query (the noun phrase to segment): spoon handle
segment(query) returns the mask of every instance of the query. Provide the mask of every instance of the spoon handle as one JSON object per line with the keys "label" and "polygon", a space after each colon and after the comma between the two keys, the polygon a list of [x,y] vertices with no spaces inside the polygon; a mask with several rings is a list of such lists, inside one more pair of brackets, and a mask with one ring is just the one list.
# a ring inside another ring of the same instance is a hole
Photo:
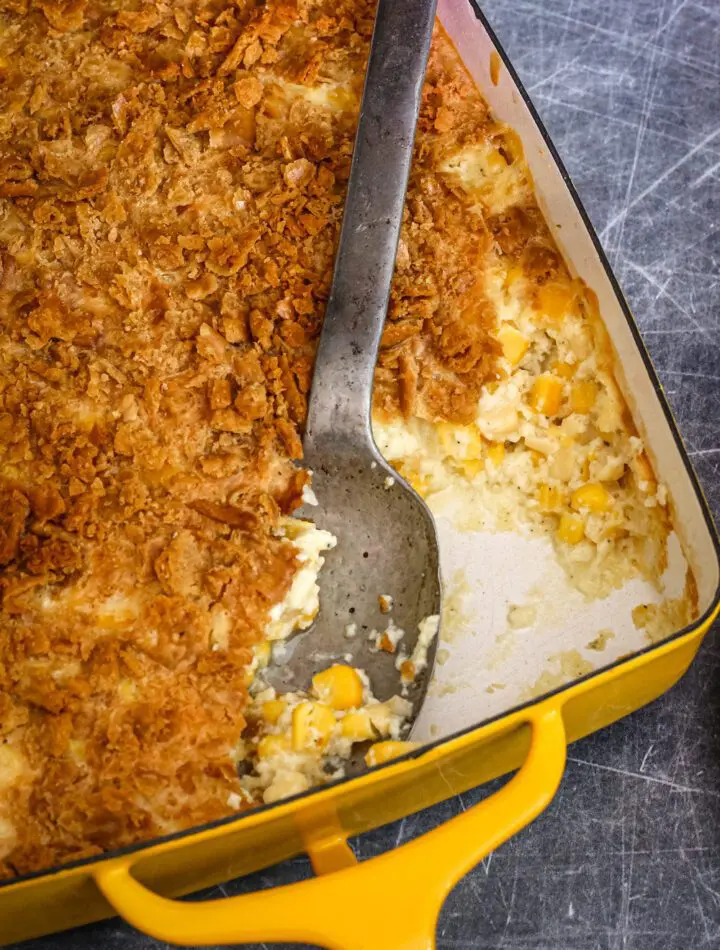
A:
{"label": "spoon handle", "polygon": [[340,439],[371,446],[370,409],[375,365],[390,294],[420,103],[434,20],[436,0],[379,0],[365,83],[332,286],[317,353],[305,437],[305,454],[309,457],[329,439]]}

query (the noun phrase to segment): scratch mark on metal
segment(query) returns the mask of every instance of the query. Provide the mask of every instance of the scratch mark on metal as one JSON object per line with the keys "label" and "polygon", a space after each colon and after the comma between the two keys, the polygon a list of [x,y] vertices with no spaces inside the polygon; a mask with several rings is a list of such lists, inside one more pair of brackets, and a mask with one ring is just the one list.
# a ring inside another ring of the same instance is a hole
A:
{"label": "scratch mark on metal", "polygon": [[681,158],[663,172],[658,178],[631,201],[617,214],[611,219],[602,231],[600,235],[601,240],[605,240],[612,229],[618,224],[625,220],[629,211],[652,193],[675,172],[689,161],[692,157],[705,148],[720,135],[720,126],[711,132],[692,148]]}
{"label": "scratch mark on metal", "polygon": [[573,757],[568,757],[567,761],[576,764],[604,771],[610,772],[627,777],[640,779],[644,781],[654,783],[665,786],[677,791],[710,796],[720,798],[720,791],[698,788],[680,784],[659,777],[591,762]]}

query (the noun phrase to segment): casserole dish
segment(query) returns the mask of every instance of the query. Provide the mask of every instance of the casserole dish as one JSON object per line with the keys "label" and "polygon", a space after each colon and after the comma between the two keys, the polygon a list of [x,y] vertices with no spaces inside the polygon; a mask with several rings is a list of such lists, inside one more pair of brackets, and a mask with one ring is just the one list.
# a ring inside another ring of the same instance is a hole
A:
{"label": "casserole dish", "polygon": [[[617,655],[636,653],[629,659],[508,714],[505,710],[518,704],[528,672],[519,669],[513,698],[504,695],[493,710],[481,692],[452,683],[452,669],[446,673],[454,691],[433,695],[418,726],[420,737],[436,725],[445,741],[412,757],[354,781],[191,834],[11,884],[0,893],[3,939],[10,940],[85,921],[116,908],[139,926],[173,942],[197,943],[251,939],[301,939],[331,946],[428,946],[438,900],[460,873],[533,816],[549,799],[561,773],[565,742],[597,728],[655,697],[678,677],[690,661],[716,605],[717,559],[711,528],[654,380],[595,248],[540,134],[505,69],[501,70],[497,87],[487,80],[493,41],[463,2],[441,6],[442,21],[496,112],[520,133],[549,221],[562,227],[557,237],[574,269],[595,290],[624,371],[627,394],[663,478],[668,482],[697,576],[701,621],[651,651],[618,636]],[[355,869],[344,838],[403,815],[519,765],[527,755],[522,771],[501,792],[446,828],[378,860]],[[258,867],[306,849],[323,878],[292,889],[205,907],[171,905],[149,893],[178,894]],[[365,906],[364,930],[343,908],[361,894]],[[512,575],[517,589],[502,591],[497,604],[519,599],[522,585],[535,582]],[[575,628],[562,631],[563,647],[574,645]],[[475,722],[482,723],[462,735],[451,735]],[[513,564],[523,563],[522,552],[511,553]],[[465,602],[467,613],[487,606]],[[417,933],[407,931],[410,919],[417,923]]]}

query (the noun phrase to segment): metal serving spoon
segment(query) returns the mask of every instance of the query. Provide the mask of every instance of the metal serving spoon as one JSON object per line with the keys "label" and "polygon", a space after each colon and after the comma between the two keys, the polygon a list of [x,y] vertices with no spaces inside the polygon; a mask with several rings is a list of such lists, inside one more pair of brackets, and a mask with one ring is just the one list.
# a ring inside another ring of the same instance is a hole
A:
{"label": "metal serving spoon", "polygon": [[[440,611],[439,555],[435,526],[427,506],[380,455],[372,435],[370,417],[374,370],[389,299],[424,78],[437,0],[379,0],[333,281],[316,358],[304,445],[305,462],[313,471],[313,486],[319,505],[300,512],[337,536],[337,547],[326,554],[326,564],[320,574],[320,612],[312,628],[289,641],[280,662],[268,670],[268,680],[279,689],[306,688],[313,674],[336,660],[348,661],[368,672],[375,695],[382,700],[399,692],[400,682],[394,656],[371,650],[370,630],[385,631],[389,620],[406,632],[399,648],[412,654],[421,620]],[[418,713],[430,678],[435,651],[434,639],[427,651],[427,667],[407,689]],[[377,597],[392,595],[392,613],[382,614]],[[348,639],[346,627],[355,623],[357,634]]]}

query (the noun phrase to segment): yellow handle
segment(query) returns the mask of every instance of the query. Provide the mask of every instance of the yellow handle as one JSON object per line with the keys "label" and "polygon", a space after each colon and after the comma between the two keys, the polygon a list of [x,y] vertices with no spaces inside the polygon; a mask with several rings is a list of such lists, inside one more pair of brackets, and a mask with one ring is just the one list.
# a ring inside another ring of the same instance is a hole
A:
{"label": "yellow handle", "polygon": [[482,858],[531,821],[550,803],[563,774],[566,752],[566,739],[560,710],[547,708],[527,711],[533,735],[529,755],[518,773],[499,791],[437,829],[379,857],[299,883],[237,897],[198,903],[178,902],[158,896],[134,879],[130,872],[131,856],[98,865],[94,879],[111,906],[134,926],[162,941],[190,946],[250,942],[304,942],[335,950],[434,950],[435,930],[441,905],[454,884]]}

